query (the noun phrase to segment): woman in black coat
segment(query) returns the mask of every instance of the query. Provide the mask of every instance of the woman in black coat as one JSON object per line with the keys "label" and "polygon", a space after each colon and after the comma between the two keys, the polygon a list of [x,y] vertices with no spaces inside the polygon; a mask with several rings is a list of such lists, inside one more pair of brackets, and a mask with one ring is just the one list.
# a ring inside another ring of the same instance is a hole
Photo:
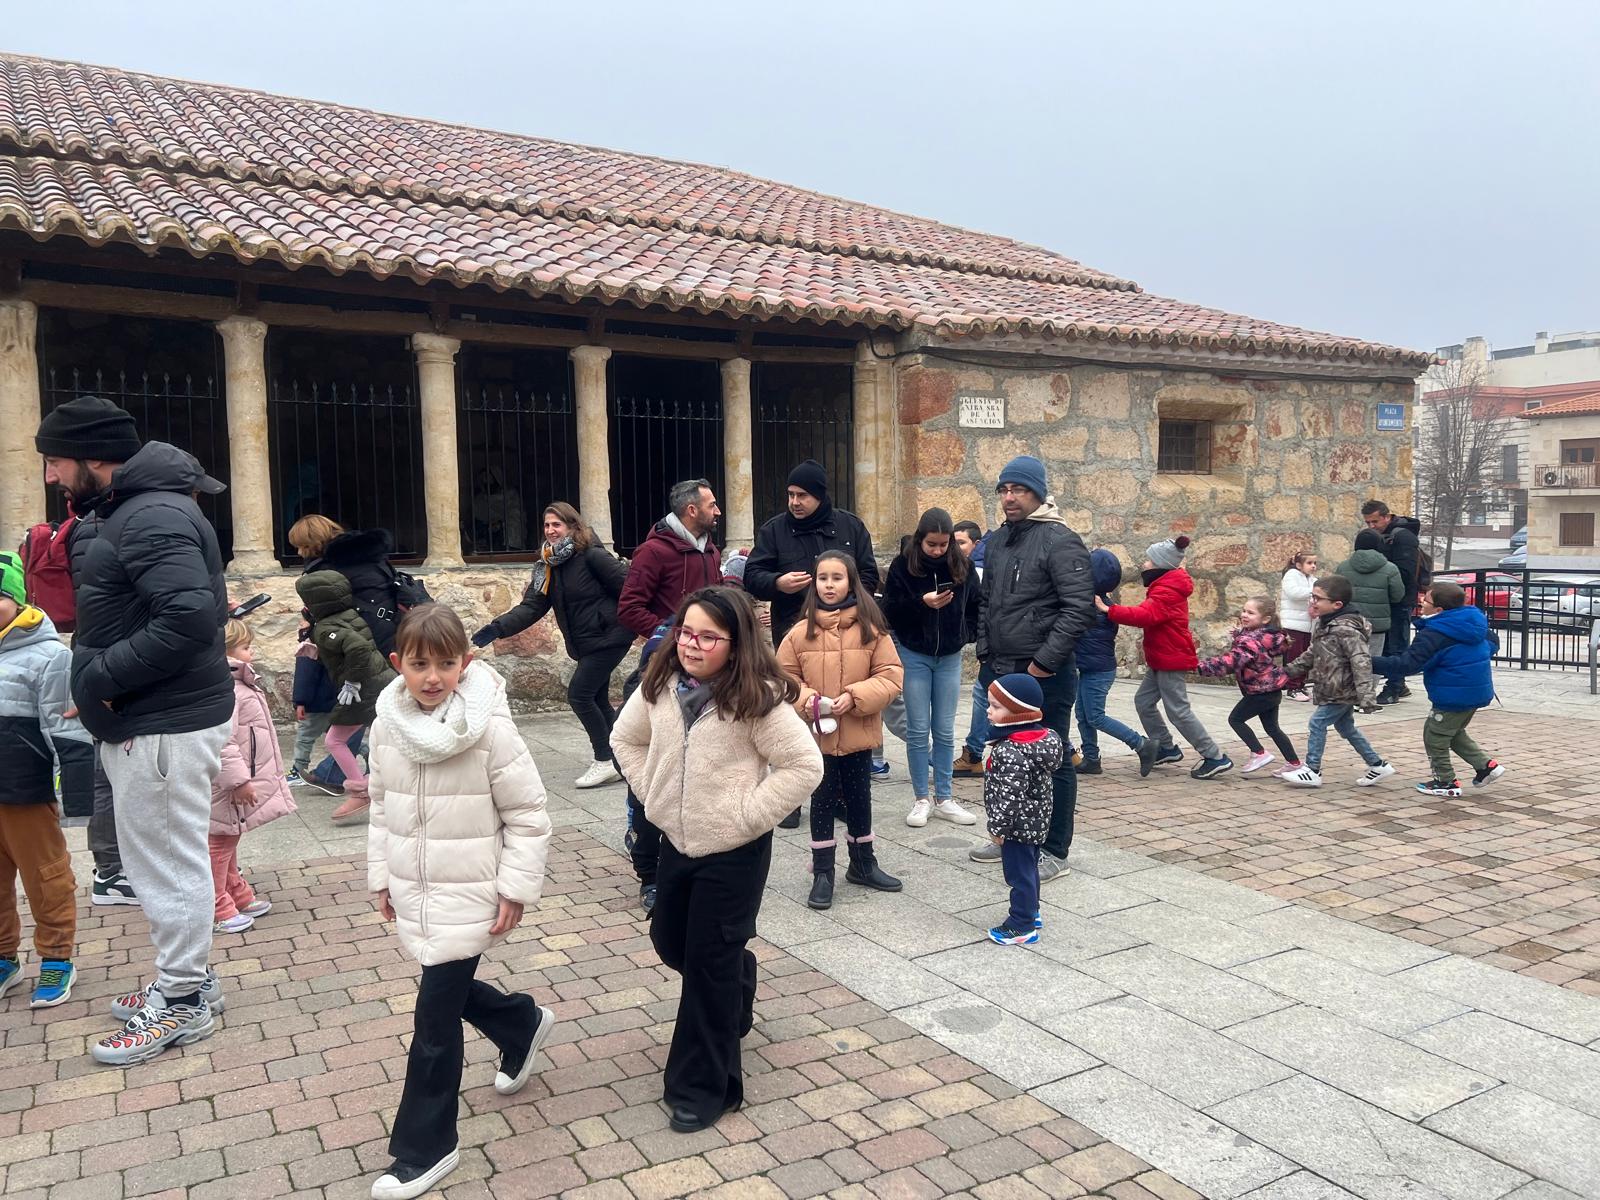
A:
{"label": "woman in black coat", "polygon": [[[923,827],[931,815],[962,825],[974,824],[977,818],[953,798],[954,721],[960,697],[963,647],[976,639],[978,614],[978,577],[954,541],[951,517],[942,509],[927,510],[888,570],[881,606],[897,642],[903,668],[908,760],[914,795],[907,825]],[[928,796],[931,767],[933,797]]]}
{"label": "woman in black coat", "polygon": [[568,702],[590,739],[595,761],[574,786],[587,789],[620,780],[610,750],[610,732],[617,716],[609,697],[611,675],[631,647],[635,635],[618,621],[617,604],[627,572],[621,562],[595,542],[591,530],[577,510],[562,501],[549,505],[543,512],[544,545],[521,603],[475,632],[472,640],[477,647],[523,632],[553,609],[568,655],[578,664],[568,688]]}

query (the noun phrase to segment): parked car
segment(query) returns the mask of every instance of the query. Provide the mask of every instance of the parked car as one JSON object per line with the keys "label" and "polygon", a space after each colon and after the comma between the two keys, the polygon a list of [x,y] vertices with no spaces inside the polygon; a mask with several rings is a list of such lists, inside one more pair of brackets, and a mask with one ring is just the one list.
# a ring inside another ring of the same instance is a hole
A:
{"label": "parked car", "polygon": [[1513,553],[1526,546],[1528,539],[1528,527],[1525,525],[1514,532],[1510,539],[1509,548]]}
{"label": "parked car", "polygon": [[1525,569],[1527,565],[1527,547],[1525,539],[1521,544],[1516,545],[1512,552],[1498,560],[1497,566],[1502,569],[1513,570]]}
{"label": "parked car", "polygon": [[1568,633],[1588,633],[1596,617],[1600,617],[1600,576],[1574,576],[1546,576],[1530,579],[1523,590],[1511,598],[1510,624],[1517,625],[1524,621],[1523,610],[1526,605],[1528,625]]}
{"label": "parked car", "polygon": [[1436,573],[1433,579],[1456,582],[1462,586],[1466,594],[1466,602],[1471,605],[1483,607],[1491,622],[1503,622],[1507,620],[1514,605],[1519,603],[1518,594],[1521,584],[1519,577],[1490,572],[1484,576],[1484,603],[1479,606],[1477,573],[1472,571]]}

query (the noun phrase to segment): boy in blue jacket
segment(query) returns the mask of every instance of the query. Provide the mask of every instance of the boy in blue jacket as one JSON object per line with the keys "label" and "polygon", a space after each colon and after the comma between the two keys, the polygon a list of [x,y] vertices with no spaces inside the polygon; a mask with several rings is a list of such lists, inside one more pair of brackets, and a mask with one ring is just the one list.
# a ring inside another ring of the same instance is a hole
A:
{"label": "boy in blue jacket", "polygon": [[1422,794],[1448,797],[1462,794],[1451,760],[1452,751],[1474,768],[1473,786],[1484,786],[1504,775],[1504,767],[1486,754],[1466,731],[1477,710],[1494,700],[1491,661],[1499,643],[1482,610],[1466,605],[1464,589],[1457,583],[1441,581],[1433,583],[1421,598],[1423,616],[1414,622],[1416,632],[1409,647],[1402,653],[1374,658],[1373,670],[1376,677],[1401,676],[1422,673],[1427,694],[1433,706],[1424,727],[1424,745],[1430,761],[1432,779],[1415,787]]}

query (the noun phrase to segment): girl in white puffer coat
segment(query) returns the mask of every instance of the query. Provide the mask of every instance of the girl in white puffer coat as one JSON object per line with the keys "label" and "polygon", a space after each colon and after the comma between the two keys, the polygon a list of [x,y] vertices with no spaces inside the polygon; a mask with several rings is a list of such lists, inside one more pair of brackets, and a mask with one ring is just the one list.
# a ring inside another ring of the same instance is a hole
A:
{"label": "girl in white puffer coat", "polygon": [[378,695],[370,756],[369,885],[385,918],[396,921],[403,948],[423,965],[405,1085],[388,1146],[395,1163],[371,1188],[374,1200],[405,1200],[435,1188],[458,1164],[456,1117],[463,1058],[463,1019],[495,1043],[501,1055],[495,1090],[507,1096],[524,1086],[555,1021],[552,1013],[525,994],[510,995],[474,978],[480,955],[519,924],[525,908],[541,898],[550,828],[539,772],[510,715],[503,679],[487,664],[472,662],[465,627],[451,610],[433,603],[410,610],[400,624],[391,661],[401,674]]}

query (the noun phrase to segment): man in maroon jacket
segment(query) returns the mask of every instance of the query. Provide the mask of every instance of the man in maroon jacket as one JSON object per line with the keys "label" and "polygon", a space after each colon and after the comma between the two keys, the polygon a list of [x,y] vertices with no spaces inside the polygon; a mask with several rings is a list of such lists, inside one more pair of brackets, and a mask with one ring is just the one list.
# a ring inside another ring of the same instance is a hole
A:
{"label": "man in maroon jacket", "polygon": [[635,550],[618,603],[618,620],[640,637],[649,638],[659,624],[672,618],[683,598],[703,587],[721,585],[720,551],[710,539],[722,512],[706,478],[675,483],[668,496],[670,512]]}
{"label": "man in maroon jacket", "polygon": [[[703,587],[723,584],[719,550],[710,538],[722,511],[706,478],[679,482],[668,492],[669,513],[635,550],[618,602],[618,620],[636,634],[649,640],[659,625],[672,619],[684,598]],[[654,909],[660,833],[648,820],[630,784],[627,798],[629,826],[625,839],[640,886],[640,901],[647,915]],[[625,693],[637,685],[637,677],[629,679]]]}

